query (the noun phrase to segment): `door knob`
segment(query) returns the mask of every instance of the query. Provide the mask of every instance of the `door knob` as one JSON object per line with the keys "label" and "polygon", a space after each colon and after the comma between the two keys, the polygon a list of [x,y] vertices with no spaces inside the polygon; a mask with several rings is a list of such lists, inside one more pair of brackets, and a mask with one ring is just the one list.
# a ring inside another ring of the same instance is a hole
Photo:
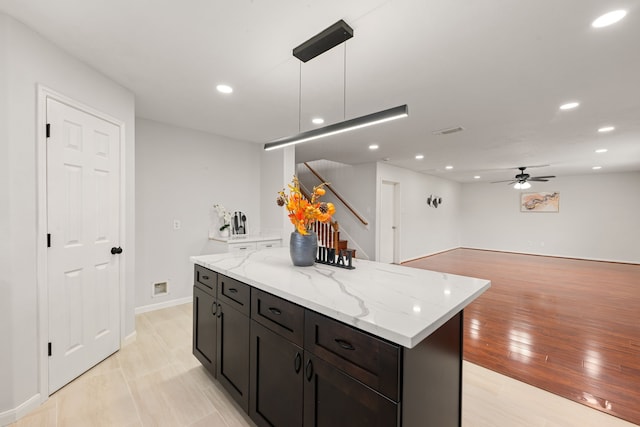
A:
{"label": "door knob", "polygon": [[120,247],[112,247],[111,250],[111,254],[119,254],[123,252],[122,248]]}

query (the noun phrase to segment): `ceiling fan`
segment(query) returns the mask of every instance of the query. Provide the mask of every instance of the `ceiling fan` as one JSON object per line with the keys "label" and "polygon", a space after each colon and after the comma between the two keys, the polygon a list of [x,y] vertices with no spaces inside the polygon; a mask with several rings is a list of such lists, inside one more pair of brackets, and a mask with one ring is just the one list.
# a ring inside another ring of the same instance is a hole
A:
{"label": "ceiling fan", "polygon": [[[529,181],[542,182],[547,182],[550,178],[554,178],[556,177],[551,175],[547,176],[537,176],[531,177],[528,173],[524,173],[527,166],[523,167],[517,167],[521,172],[515,176],[514,179],[498,181],[491,182],[494,183],[501,183],[506,182],[510,185],[514,184],[514,189],[527,189],[531,187]],[[538,166],[528,166],[531,167],[540,167]]]}

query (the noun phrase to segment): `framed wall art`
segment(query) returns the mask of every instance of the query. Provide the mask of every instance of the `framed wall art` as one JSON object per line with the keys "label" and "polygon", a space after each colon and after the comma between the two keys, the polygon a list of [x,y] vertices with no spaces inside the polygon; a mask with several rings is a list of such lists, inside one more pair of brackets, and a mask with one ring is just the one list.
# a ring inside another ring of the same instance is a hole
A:
{"label": "framed wall art", "polygon": [[559,212],[559,192],[538,192],[534,193],[530,192],[531,193],[521,193],[520,200],[520,208],[521,212],[548,212],[555,213]]}

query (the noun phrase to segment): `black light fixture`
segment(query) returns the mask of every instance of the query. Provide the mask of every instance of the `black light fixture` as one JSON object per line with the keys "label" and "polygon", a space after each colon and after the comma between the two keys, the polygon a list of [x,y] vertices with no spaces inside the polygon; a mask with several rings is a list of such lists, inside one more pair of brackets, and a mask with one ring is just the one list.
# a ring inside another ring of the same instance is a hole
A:
{"label": "black light fixture", "polygon": [[300,133],[296,135],[282,138],[273,141],[265,144],[264,149],[267,151],[321,138],[365,127],[389,121],[408,116],[408,109],[407,104],[356,118],[340,122],[323,127]]}
{"label": "black light fixture", "polygon": [[[408,116],[408,106],[404,104],[396,107],[351,119],[308,131],[300,132],[296,135],[280,138],[265,144],[263,148],[267,151],[321,138],[390,121]],[[301,61],[306,62],[353,37],[353,30],[345,21],[341,20],[334,24],[293,49],[293,55]],[[344,90],[346,94],[346,78]],[[345,62],[346,60],[346,49],[345,51]]]}

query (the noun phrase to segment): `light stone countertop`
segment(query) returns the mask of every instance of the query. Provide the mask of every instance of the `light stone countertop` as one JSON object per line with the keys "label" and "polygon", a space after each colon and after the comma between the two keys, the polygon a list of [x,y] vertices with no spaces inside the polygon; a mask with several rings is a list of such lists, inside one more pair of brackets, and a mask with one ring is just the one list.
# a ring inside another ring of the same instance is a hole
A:
{"label": "light stone countertop", "polygon": [[191,257],[192,262],[248,284],[262,290],[408,348],[412,348],[450,319],[490,287],[490,281],[486,280],[436,272],[390,264],[354,259],[355,270],[348,270],[320,264],[309,267],[296,267],[291,264],[288,247],[242,252],[195,256]]}

